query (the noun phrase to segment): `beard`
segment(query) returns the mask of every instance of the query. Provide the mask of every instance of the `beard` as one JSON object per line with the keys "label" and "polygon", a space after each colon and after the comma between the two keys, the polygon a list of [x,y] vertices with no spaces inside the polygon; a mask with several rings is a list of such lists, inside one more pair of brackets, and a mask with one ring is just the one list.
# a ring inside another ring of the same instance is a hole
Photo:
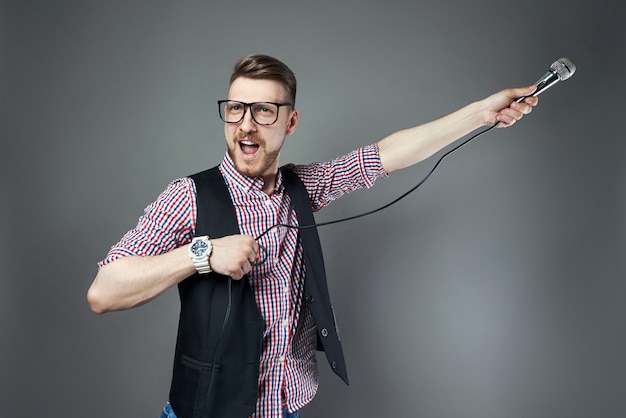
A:
{"label": "beard", "polygon": [[[248,177],[260,177],[270,174],[276,174],[279,156],[282,145],[275,149],[268,151],[267,146],[267,141],[258,134],[249,134],[238,132],[235,136],[232,142],[229,143],[227,151],[236,169],[239,173]],[[243,146],[241,141],[249,141],[255,144],[256,149],[254,157],[250,160],[244,159],[241,155],[250,151],[244,152],[244,149],[255,148],[248,146]],[[276,168],[272,168],[275,164]]]}

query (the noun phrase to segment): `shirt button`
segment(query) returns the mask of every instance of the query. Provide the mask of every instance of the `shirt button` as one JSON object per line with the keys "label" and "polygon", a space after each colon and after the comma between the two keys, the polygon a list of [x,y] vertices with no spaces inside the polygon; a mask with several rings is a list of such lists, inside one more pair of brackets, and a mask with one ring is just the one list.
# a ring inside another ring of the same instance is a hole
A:
{"label": "shirt button", "polygon": [[283,328],[287,328],[288,326],[288,320],[283,320],[282,319],[281,324]]}
{"label": "shirt button", "polygon": [[321,330],[321,334],[323,337],[327,337],[328,336],[328,332],[326,328],[325,328]]}
{"label": "shirt button", "polygon": [[280,258],[276,257],[274,259],[273,257],[273,261],[272,259],[274,265],[278,265],[279,263],[279,259]]}
{"label": "shirt button", "polygon": [[289,294],[289,288],[288,286],[284,286],[283,289],[283,293],[287,294],[288,292]]}
{"label": "shirt button", "polygon": [[282,363],[285,361],[285,357],[283,356],[279,356],[278,359],[279,362]]}
{"label": "shirt button", "polygon": [[267,207],[268,206],[272,205],[272,201],[269,199],[268,199],[264,201],[264,203]]}

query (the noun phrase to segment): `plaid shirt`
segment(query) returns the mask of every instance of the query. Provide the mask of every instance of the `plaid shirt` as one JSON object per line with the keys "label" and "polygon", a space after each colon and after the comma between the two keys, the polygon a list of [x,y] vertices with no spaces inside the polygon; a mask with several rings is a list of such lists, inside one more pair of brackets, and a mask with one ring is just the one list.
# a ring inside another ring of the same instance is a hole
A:
{"label": "plaid shirt", "polygon": [[[248,276],[259,308],[266,324],[260,368],[259,391],[255,417],[282,417],[284,405],[290,411],[299,410],[312,400],[317,390],[318,374],[315,355],[316,343],[316,330],[314,322],[308,310],[301,311],[305,269],[302,248],[295,229],[279,227],[264,235],[258,241],[266,250],[266,260],[253,268]],[[112,247],[106,259],[98,263],[100,267],[120,257],[135,255],[149,256],[165,253],[190,242],[195,233],[196,219],[195,184],[190,178],[184,178],[173,181],[155,202],[146,208],[136,227],[125,234],[121,241]],[[364,187],[370,188],[376,179],[385,175],[380,162],[377,145],[371,145],[354,151],[347,155],[326,163],[316,163],[304,166],[294,166],[294,170],[305,184],[311,200],[313,211],[317,211],[343,195]],[[220,166],[234,205],[241,233],[257,237],[273,225],[280,224],[298,225],[297,218],[282,184],[282,178],[279,173],[275,190],[270,194],[263,193],[263,179],[243,176],[237,172],[231,159],[227,154]]]}

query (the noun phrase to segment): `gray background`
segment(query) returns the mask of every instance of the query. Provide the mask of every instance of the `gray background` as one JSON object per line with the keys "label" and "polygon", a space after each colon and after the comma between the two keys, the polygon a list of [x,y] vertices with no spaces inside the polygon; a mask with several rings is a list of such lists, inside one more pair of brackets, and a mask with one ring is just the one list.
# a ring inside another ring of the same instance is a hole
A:
{"label": "gray background", "polygon": [[[273,54],[290,65],[299,79],[300,126],[285,145],[282,162],[325,160],[372,142],[396,130],[430,120],[505,87],[529,84],[537,80],[557,57],[569,56],[579,65],[577,75],[547,91],[533,114],[510,129],[493,131],[451,155],[420,190],[383,213],[320,230],[352,383],[345,387],[320,356],[321,386],[315,401],[301,412],[303,417],[571,417],[626,417],[626,315],[625,292],[626,206],[623,126],[626,58],[625,2],[612,0],[507,2],[484,0],[254,2],[94,1],[15,1],[1,2],[0,179],[0,403],[3,415],[15,417],[156,417],[167,398],[178,310],[175,290],[136,310],[99,316],[90,312],[84,296],[96,272],[96,264],[171,180],[219,163],[224,152],[223,130],[214,101],[226,97],[228,76],[236,58],[252,52]],[[437,161],[434,157],[339,201],[317,216],[320,221],[354,214],[387,203],[415,184]]]}

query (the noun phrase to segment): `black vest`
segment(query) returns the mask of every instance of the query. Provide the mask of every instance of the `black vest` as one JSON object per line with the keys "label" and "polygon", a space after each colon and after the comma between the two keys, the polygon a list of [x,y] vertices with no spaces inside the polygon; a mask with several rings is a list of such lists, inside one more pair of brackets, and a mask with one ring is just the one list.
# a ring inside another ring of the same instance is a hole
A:
{"label": "black vest", "polygon": [[[178,286],[181,306],[170,396],[172,407],[178,418],[247,418],[254,412],[257,400],[259,369],[265,325],[258,308],[247,276],[240,280],[234,280],[216,273],[202,275],[196,274],[182,281]],[[320,241],[315,227],[298,231],[302,243],[306,270],[304,300],[317,326],[318,347],[324,350],[333,371],[348,384],[348,380],[342,348],[337,332],[329,296]],[[190,176],[196,184],[197,217],[196,236],[222,237],[241,233],[227,186],[218,168],[214,168]],[[303,183],[288,167],[282,167],[283,182],[301,226],[315,224],[309,198]]]}

